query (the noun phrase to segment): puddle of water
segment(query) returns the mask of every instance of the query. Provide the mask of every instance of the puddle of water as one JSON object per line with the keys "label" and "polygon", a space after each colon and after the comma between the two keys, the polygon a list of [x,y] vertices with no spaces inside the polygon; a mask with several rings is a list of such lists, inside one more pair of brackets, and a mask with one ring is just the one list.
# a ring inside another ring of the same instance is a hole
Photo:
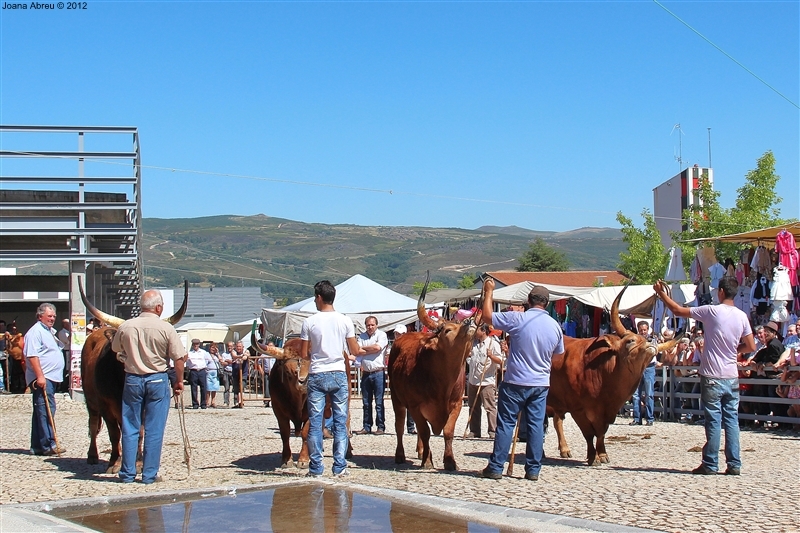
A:
{"label": "puddle of water", "polygon": [[75,515],[75,511],[59,513],[62,518],[104,533],[153,533],[172,532],[193,533],[223,531],[235,533],[258,532],[284,532],[315,533],[348,532],[437,533],[504,533],[500,528],[421,510],[399,502],[366,495],[341,488],[321,485],[304,484],[238,494],[234,496],[220,496],[176,503],[155,504],[151,502],[139,508],[120,508],[109,512]]}

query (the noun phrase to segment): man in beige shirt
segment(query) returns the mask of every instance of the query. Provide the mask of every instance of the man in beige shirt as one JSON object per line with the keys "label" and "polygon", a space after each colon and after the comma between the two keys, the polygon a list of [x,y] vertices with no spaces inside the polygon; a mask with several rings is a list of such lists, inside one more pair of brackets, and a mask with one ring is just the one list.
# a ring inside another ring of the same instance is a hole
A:
{"label": "man in beige shirt", "polygon": [[173,326],[159,318],[163,310],[163,298],[158,290],[148,290],[141,297],[141,313],[139,317],[127,321],[120,326],[112,342],[112,348],[118,355],[118,359],[123,362],[126,372],[122,410],[122,463],[119,475],[122,482],[129,483],[134,481],[136,474],[136,459],[140,427],[144,428],[142,483],[148,484],[161,480],[158,474],[162,449],[164,431],[170,406],[170,386],[167,374],[168,360],[173,360],[177,378],[174,388],[176,396],[183,391],[183,375],[186,350]]}

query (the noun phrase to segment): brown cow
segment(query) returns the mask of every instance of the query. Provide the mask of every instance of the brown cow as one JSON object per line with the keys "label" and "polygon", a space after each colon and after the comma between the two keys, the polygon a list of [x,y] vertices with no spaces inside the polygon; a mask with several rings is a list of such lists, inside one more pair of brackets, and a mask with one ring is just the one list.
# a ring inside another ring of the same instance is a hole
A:
{"label": "brown cow", "polygon": [[554,426],[557,433],[561,457],[572,457],[563,432],[563,421],[565,414],[569,412],[581,430],[587,443],[587,463],[592,466],[609,462],[604,440],[609,425],[613,423],[620,409],[635,390],[646,368],[656,353],[670,349],[676,344],[677,340],[657,345],[650,342],[644,337],[626,329],[620,320],[618,310],[624,288],[614,300],[611,310],[611,325],[615,333],[594,338],[580,339],[564,337],[565,353],[553,358],[550,380],[550,388],[547,399],[548,413],[554,413]]}
{"label": "brown cow", "polygon": [[[290,423],[294,425],[295,435],[301,437],[302,443],[296,466],[302,469],[309,468],[309,456],[307,440],[309,428],[307,402],[307,388],[306,384],[311,360],[299,358],[301,340],[297,338],[289,339],[281,349],[271,346],[261,347],[255,338],[255,322],[250,343],[258,353],[275,358],[276,362],[270,371],[268,381],[272,409],[278,422],[280,435],[283,443],[281,463],[282,468],[294,466],[290,443],[291,430]],[[326,398],[324,417],[330,417],[332,410],[330,398]],[[349,358],[345,355],[346,376],[350,376]],[[350,435],[350,416],[348,411],[346,426],[348,439]],[[352,447],[349,441],[346,458],[352,458]],[[348,407],[351,391],[348,386]]]}
{"label": "brown cow", "polygon": [[432,331],[406,333],[395,342],[390,352],[388,370],[391,386],[391,398],[394,411],[397,440],[395,463],[405,463],[405,453],[402,440],[407,411],[416,423],[418,432],[417,453],[423,468],[433,468],[432,455],[429,444],[430,435],[444,432],[445,449],[443,463],[446,470],[456,470],[457,466],[453,455],[452,444],[456,422],[462,406],[465,372],[465,360],[470,351],[477,322],[471,318],[461,324],[442,320],[436,323],[426,314],[423,303],[430,277],[429,273],[418,302],[418,316],[421,324]]}
{"label": "brown cow", "polygon": [[[117,330],[124,320],[106,314],[96,308],[88,301],[80,284],[79,285],[81,298],[86,308],[92,315],[111,327],[102,327],[93,331],[86,340],[81,353],[81,376],[85,401],[89,417],[89,428],[90,444],[87,456],[87,464],[98,464],[99,460],[96,439],[104,420],[106,425],[112,448],[107,473],[118,473],[121,466],[121,446],[122,398],[125,380],[124,365],[117,360],[116,353],[111,348],[111,343]],[[176,314],[166,320],[174,325],[182,319],[188,305],[188,282],[184,283],[184,302]],[[141,438],[139,445],[141,450]]]}

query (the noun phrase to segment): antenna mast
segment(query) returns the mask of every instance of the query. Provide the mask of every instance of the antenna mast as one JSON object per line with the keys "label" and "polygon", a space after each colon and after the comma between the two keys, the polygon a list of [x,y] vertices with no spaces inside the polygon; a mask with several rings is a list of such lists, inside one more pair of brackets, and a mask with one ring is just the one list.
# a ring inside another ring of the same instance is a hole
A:
{"label": "antenna mast", "polygon": [[707,128],[708,132],[708,158],[709,160],[708,167],[711,168],[711,128]]}
{"label": "antenna mast", "polygon": [[679,133],[679,153],[677,157],[675,157],[679,165],[679,172],[683,170],[682,163],[683,165],[682,152],[682,140],[681,138],[683,134],[682,132],[680,122],[673,127],[673,132],[676,128]]}

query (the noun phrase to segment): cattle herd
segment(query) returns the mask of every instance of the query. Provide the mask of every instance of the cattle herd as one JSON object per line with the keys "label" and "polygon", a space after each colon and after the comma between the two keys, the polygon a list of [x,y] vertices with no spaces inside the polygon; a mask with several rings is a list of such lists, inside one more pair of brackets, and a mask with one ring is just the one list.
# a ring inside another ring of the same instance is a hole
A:
{"label": "cattle herd", "polygon": [[[435,468],[429,443],[430,435],[443,434],[445,443],[443,465],[446,470],[457,470],[452,444],[457,419],[461,410],[465,375],[465,361],[470,352],[480,315],[460,323],[444,320],[434,321],[425,311],[423,302],[428,286],[427,280],[417,305],[418,317],[424,331],[407,333],[394,343],[389,354],[388,370],[397,439],[395,463],[404,463],[406,459],[402,438],[406,416],[413,418],[418,430],[416,452],[423,468]],[[611,311],[612,333],[588,339],[564,338],[565,354],[553,358],[550,389],[547,400],[548,415],[553,416],[561,457],[571,457],[571,451],[564,437],[563,422],[566,413],[570,413],[586,440],[588,465],[598,465],[609,461],[604,440],[607,429],[636,387],[646,367],[656,353],[671,348],[670,342],[658,346],[624,327],[618,311],[624,288],[614,301]],[[122,392],[124,380],[123,366],[111,349],[111,340],[123,320],[103,313],[89,302],[81,289],[81,296],[89,312],[106,324],[88,336],[82,352],[81,369],[89,422],[90,445],[87,457],[88,464],[98,464],[96,438],[104,420],[112,446],[107,472],[112,473],[119,471]],[[299,357],[299,339],[288,340],[282,348],[260,347],[253,334],[252,343],[258,352],[277,359],[269,377],[271,405],[278,423],[283,445],[281,466],[307,468],[309,461],[307,442],[308,428],[306,381],[310,362]],[[302,437],[302,447],[295,464],[290,446],[291,424],[296,436]],[[187,307],[188,284],[185,284],[183,305],[175,315],[166,320],[175,325],[182,317]]]}

